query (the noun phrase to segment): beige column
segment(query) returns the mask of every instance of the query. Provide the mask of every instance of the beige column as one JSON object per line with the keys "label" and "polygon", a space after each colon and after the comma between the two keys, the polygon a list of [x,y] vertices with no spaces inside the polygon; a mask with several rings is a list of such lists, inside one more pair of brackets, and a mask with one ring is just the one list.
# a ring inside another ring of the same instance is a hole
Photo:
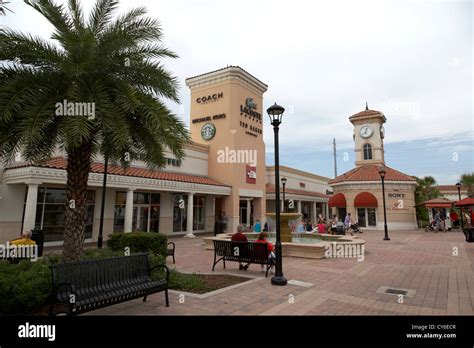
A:
{"label": "beige column", "polygon": [[26,202],[24,218],[23,229],[25,231],[34,229],[35,225],[36,217],[37,204],[38,188],[38,184],[28,184],[28,189]]}
{"label": "beige column", "polygon": [[300,213],[301,215],[301,200],[298,200],[297,203],[297,213]]}
{"label": "beige column", "polygon": [[193,233],[193,200],[194,194],[192,193],[188,193],[188,197],[187,216],[187,231],[185,236],[184,237],[190,238],[194,238],[195,236]]}
{"label": "beige column", "polygon": [[124,232],[131,232],[133,231],[132,227],[133,213],[133,202],[134,190],[129,188],[127,191],[126,200],[125,210],[124,225]]}
{"label": "beige column", "polygon": [[312,203],[313,217],[314,223],[317,223],[318,218],[317,213],[317,203],[315,202]]}

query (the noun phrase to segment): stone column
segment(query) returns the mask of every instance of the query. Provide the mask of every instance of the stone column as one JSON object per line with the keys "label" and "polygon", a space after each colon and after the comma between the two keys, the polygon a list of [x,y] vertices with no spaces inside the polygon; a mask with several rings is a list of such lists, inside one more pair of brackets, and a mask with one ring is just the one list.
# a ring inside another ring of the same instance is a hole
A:
{"label": "stone column", "polygon": [[317,204],[316,202],[312,202],[313,219],[313,222],[316,223],[318,222],[317,209]]}
{"label": "stone column", "polygon": [[183,237],[194,238],[195,236],[193,233],[193,205],[194,207],[193,200],[194,194],[192,193],[188,193],[188,197],[187,216],[187,231],[185,236]]}
{"label": "stone column", "polygon": [[28,189],[25,210],[23,228],[22,232],[25,231],[32,230],[35,226],[36,216],[37,204],[38,188],[38,184],[28,184]]}
{"label": "stone column", "polygon": [[301,215],[301,200],[298,200],[297,203],[297,213],[300,213]]}
{"label": "stone column", "polygon": [[132,232],[133,230],[132,226],[133,216],[133,202],[134,190],[129,188],[127,191],[126,200],[125,210],[124,227],[124,232]]}

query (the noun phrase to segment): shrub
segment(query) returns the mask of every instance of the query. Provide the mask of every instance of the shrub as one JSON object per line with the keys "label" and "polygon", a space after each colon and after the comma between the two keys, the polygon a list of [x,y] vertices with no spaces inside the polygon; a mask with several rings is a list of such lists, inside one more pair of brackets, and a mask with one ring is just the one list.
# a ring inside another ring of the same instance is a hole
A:
{"label": "shrub", "polygon": [[120,233],[112,234],[107,242],[107,246],[114,251],[119,251],[123,252],[126,247],[130,248],[130,252],[134,253],[143,252],[147,252],[164,256],[166,256],[167,246],[167,236],[163,234],[159,233],[135,232],[130,233]]}
{"label": "shrub", "polygon": [[[39,313],[47,304],[48,298],[51,291],[51,272],[49,268],[50,265],[60,262],[61,258],[61,254],[55,253],[47,255],[35,262],[28,260],[23,260],[16,264],[11,263],[5,260],[0,260],[0,313],[4,315],[22,315]],[[94,259],[107,258],[117,256],[123,256],[123,251],[115,251],[108,248],[102,249],[88,249],[84,251],[83,259]],[[150,254],[150,267],[165,263],[166,259],[159,255]],[[164,271],[160,268],[159,271],[154,273],[152,279],[158,279],[164,277]]]}
{"label": "shrub", "polygon": [[1,260],[0,263],[0,313],[5,314],[28,314],[47,303],[47,300],[51,290],[51,285],[49,265],[49,261],[46,257],[35,262],[27,260],[20,261],[18,264],[12,264],[7,261]]}

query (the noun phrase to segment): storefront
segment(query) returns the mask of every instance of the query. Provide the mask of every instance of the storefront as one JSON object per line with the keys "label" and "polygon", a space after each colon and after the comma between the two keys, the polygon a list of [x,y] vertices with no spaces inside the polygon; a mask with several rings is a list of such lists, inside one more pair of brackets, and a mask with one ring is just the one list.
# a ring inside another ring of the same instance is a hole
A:
{"label": "storefront", "polygon": [[[177,160],[170,152],[166,152],[167,164],[162,170],[149,170],[143,162],[133,162],[127,170],[111,165],[108,169],[107,189],[105,197],[104,240],[111,234],[135,231],[158,232],[170,235],[183,235],[191,237],[198,233],[213,232],[216,219],[224,211],[228,219],[227,230],[233,232],[239,223],[251,226],[258,220],[265,223],[265,213],[274,211],[274,191],[270,188],[274,181],[274,168],[265,166],[265,145],[263,141],[263,94],[268,86],[238,66],[222,69],[187,79],[185,84],[191,89],[190,131],[192,143],[184,148],[184,160]],[[44,230],[47,245],[58,245],[62,243],[64,226],[66,171],[67,160],[59,150],[50,160],[38,163],[16,162],[6,168],[0,168],[0,243],[16,238],[22,231],[37,228]],[[310,219],[327,209],[328,178],[282,166],[282,170],[288,178],[288,194],[286,203]],[[96,241],[98,236],[104,167],[102,159],[97,157],[89,176],[86,216],[86,241]]]}
{"label": "storefront", "polygon": [[385,170],[385,192],[387,223],[389,229],[398,230],[412,230],[417,228],[414,191],[417,185],[414,178],[389,167],[385,163],[385,157],[383,140],[385,136],[383,124],[387,121],[384,115],[381,111],[369,110],[367,106],[365,110],[349,117],[350,122],[354,125],[355,159],[355,168],[329,181],[329,185],[334,189],[334,195],[330,198],[329,203],[333,215],[337,214],[340,219],[344,219],[347,213],[351,213],[352,220],[357,221],[363,229],[384,230],[384,220],[382,186],[381,178],[378,172],[382,166]]}

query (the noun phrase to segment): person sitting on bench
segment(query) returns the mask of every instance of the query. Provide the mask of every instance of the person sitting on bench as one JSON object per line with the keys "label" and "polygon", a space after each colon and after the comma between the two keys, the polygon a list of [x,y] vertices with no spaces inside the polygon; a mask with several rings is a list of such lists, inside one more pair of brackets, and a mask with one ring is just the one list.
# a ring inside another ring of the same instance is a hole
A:
{"label": "person sitting on bench", "polygon": [[[267,240],[268,234],[267,232],[261,232],[255,242],[258,243],[266,243],[268,248],[268,256],[269,262],[271,265],[270,272],[273,273],[273,268],[276,260],[276,256],[274,252],[274,247],[272,243],[271,243]],[[262,272],[265,272],[264,265],[262,265],[261,267]]]}
{"label": "person sitting on bench", "polygon": [[[237,232],[231,237],[231,241],[240,242],[248,242],[248,240],[246,236],[242,233],[244,229],[243,225],[239,224],[237,227]],[[250,263],[244,266],[240,263],[239,264],[239,270],[247,270],[250,264]]]}

